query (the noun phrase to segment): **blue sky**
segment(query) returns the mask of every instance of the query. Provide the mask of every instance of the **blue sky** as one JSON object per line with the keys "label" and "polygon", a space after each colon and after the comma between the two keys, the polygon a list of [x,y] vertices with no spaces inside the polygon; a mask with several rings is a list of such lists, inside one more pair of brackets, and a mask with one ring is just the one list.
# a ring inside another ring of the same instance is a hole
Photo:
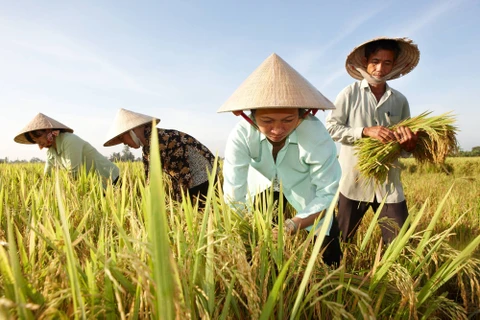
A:
{"label": "blue sky", "polygon": [[[363,2],[341,0],[337,1],[53,1],[3,1],[0,5],[0,119],[1,131],[0,158],[18,159],[45,158],[45,150],[39,150],[37,146],[16,144],[12,139],[39,111],[73,128],[78,135],[93,144],[104,156],[122,150],[121,146],[106,148],[102,146],[109,128],[118,109],[123,108],[161,118],[160,127],[177,129],[191,134],[212,150],[222,156],[227,135],[240,118],[216,111],[255,68],[273,52],[277,53],[332,101],[343,88],[354,81],[344,70],[345,57],[354,47],[365,41],[378,36],[408,37],[418,44],[421,54],[419,65],[409,75],[388,83],[408,98],[413,116],[430,109],[435,114],[452,111],[457,115],[460,145],[465,151],[480,145],[480,139],[475,127],[479,127],[480,111],[477,94],[480,90],[480,0],[424,1],[412,0]],[[326,114],[319,112],[318,116],[323,122]]]}

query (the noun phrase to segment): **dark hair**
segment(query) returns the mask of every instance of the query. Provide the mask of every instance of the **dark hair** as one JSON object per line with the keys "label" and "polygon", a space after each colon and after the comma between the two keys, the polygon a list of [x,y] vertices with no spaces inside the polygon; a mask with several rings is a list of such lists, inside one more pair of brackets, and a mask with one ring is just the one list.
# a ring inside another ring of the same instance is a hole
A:
{"label": "dark hair", "polygon": [[[302,118],[304,116],[308,109],[300,108],[298,108],[299,113],[299,117]],[[251,113],[253,119],[255,116],[255,111],[258,109],[251,109],[250,111]]]}
{"label": "dark hair", "polygon": [[397,41],[393,40],[383,39],[379,40],[377,40],[366,44],[365,47],[365,58],[368,60],[371,54],[373,54],[380,50],[388,50],[393,52],[394,54],[394,60],[396,60],[400,53],[400,48]]}
{"label": "dark hair", "polygon": [[32,131],[28,133],[30,134],[32,139],[34,138],[38,138],[42,136],[46,131],[47,130],[34,130],[36,131]]}
{"label": "dark hair", "polygon": [[[47,130],[43,129],[39,130],[36,130],[24,133],[25,138],[31,143],[36,144],[36,143],[34,140],[34,138],[38,138],[42,136]],[[64,129],[52,129],[55,130],[59,130],[61,134],[62,133],[67,131]]]}
{"label": "dark hair", "polygon": [[32,132],[28,132],[24,133],[25,138],[31,143],[33,144],[37,144],[36,143],[33,139],[30,134]]}

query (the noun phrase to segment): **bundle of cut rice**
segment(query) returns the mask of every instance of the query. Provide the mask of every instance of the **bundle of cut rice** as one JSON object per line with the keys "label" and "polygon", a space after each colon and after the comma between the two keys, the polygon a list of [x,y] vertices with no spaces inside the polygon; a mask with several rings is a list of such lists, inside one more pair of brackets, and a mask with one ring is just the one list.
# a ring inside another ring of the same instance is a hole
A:
{"label": "bundle of cut rice", "polygon": [[[442,165],[447,155],[452,154],[458,151],[458,146],[456,138],[456,133],[459,129],[454,125],[455,121],[455,117],[448,112],[438,116],[433,116],[429,117],[431,111],[427,111],[415,117],[409,118],[389,128],[394,131],[400,126],[408,127],[412,132],[416,133],[418,138],[417,145],[412,154],[415,159],[420,163],[424,163],[429,162],[438,165]],[[395,160],[399,157],[402,150],[398,141],[392,141],[385,144],[373,138],[368,137],[357,140],[355,144],[356,154],[358,157],[358,169],[367,182],[373,180],[380,184],[384,183],[388,175],[388,172],[394,165]]]}

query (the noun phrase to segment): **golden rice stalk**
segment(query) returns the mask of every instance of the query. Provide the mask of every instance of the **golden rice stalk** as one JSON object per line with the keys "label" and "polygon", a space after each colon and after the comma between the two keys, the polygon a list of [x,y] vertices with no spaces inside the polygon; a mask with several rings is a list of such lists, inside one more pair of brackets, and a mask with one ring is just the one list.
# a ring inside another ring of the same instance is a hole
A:
{"label": "golden rice stalk", "polygon": [[[424,163],[428,162],[439,165],[443,164],[448,154],[455,154],[458,150],[456,135],[458,128],[454,125],[455,121],[455,117],[449,112],[436,116],[429,116],[432,111],[426,111],[418,116],[407,119],[389,128],[394,131],[401,126],[409,127],[412,132],[417,134],[418,139],[416,148],[412,153],[413,157],[420,163]],[[390,168],[394,167],[394,163],[399,156],[402,150],[398,141],[392,141],[385,144],[373,138],[367,137],[356,141],[355,146],[358,162],[357,166],[362,176],[366,179],[366,183],[373,180],[380,185],[386,181]]]}

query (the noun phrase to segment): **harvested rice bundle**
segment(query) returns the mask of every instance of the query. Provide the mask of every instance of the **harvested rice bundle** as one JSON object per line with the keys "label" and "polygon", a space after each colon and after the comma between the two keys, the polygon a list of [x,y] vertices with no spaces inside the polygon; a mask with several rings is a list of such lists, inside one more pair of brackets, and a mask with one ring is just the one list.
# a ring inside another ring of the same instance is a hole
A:
{"label": "harvested rice bundle", "polygon": [[[428,162],[439,165],[443,164],[447,155],[452,154],[458,151],[458,146],[456,138],[456,133],[459,129],[454,125],[455,121],[455,117],[448,112],[441,115],[428,117],[432,111],[427,111],[418,116],[407,119],[389,128],[394,131],[400,126],[407,127],[418,136],[417,146],[412,153],[413,157],[420,163],[424,163]],[[388,175],[388,171],[394,166],[394,161],[399,157],[402,150],[398,141],[392,141],[384,144],[375,139],[369,137],[358,140],[355,144],[356,154],[358,157],[358,168],[361,174],[366,178],[367,182],[373,179],[376,183],[380,184],[384,183]]]}

